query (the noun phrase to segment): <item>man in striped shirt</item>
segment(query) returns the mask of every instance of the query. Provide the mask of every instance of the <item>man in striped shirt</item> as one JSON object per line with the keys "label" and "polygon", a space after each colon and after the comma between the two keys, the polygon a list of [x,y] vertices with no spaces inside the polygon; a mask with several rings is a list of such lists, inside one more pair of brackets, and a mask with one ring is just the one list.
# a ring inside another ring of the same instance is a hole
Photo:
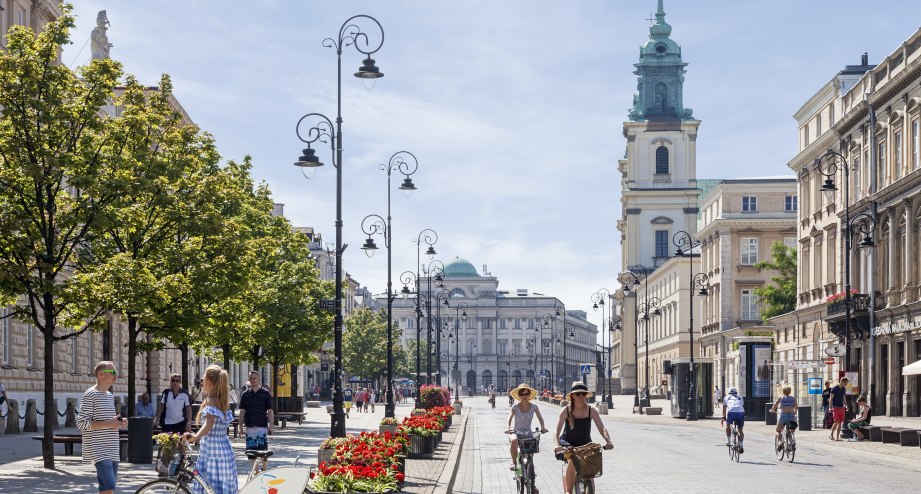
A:
{"label": "man in striped shirt", "polygon": [[84,462],[93,463],[96,468],[100,494],[114,494],[119,460],[119,429],[127,425],[128,420],[115,413],[114,398],[110,390],[117,379],[118,371],[112,361],[100,361],[95,368],[96,385],[90,388],[84,393],[77,418],[77,426],[82,432],[82,449]]}

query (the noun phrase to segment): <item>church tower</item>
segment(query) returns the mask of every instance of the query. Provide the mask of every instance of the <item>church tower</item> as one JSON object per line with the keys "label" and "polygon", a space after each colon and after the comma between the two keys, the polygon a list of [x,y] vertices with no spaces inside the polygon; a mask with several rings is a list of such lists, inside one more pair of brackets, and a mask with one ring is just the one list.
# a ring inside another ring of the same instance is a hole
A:
{"label": "church tower", "polygon": [[686,63],[682,62],[680,46],[670,38],[672,28],[665,20],[663,1],[659,0],[655,23],[650,26],[649,39],[640,49],[640,61],[635,64],[638,80],[634,103],[623,126],[623,134],[627,141],[625,158],[618,162],[622,178],[622,215],[617,227],[621,234],[622,270],[634,265],[643,265],[650,271],[674,254],[673,235],[682,229],[692,235],[696,234],[698,193],[696,178],[696,141],[699,122],[692,115],[692,110],[683,106],[683,86]]}

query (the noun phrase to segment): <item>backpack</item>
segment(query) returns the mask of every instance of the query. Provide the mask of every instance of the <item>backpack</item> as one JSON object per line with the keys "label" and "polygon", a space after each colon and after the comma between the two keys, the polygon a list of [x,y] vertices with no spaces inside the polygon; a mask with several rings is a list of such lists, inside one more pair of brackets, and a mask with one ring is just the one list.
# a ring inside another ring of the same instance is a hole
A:
{"label": "backpack", "polygon": [[[165,419],[167,411],[167,399],[170,389],[167,389],[162,392],[160,399],[160,402],[163,406],[160,418],[159,419],[159,424],[165,424]],[[191,419],[185,416],[186,412],[186,407],[183,407],[182,410],[184,420],[187,421]],[[181,390],[178,396],[184,394],[189,396],[189,402],[191,405],[191,398],[185,390]]]}

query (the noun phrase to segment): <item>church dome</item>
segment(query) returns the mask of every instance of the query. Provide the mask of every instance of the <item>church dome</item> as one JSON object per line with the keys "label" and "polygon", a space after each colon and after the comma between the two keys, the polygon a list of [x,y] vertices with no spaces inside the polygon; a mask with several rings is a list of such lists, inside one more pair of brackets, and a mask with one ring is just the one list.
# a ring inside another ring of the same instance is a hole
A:
{"label": "church dome", "polygon": [[446,263],[444,269],[444,277],[452,277],[479,276],[479,275],[475,267],[468,261],[457,256],[456,258]]}

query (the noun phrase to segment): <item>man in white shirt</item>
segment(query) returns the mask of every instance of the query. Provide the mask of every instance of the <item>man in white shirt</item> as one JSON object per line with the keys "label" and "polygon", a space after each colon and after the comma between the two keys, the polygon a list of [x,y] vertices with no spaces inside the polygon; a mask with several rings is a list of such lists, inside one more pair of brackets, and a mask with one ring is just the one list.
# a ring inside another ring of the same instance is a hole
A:
{"label": "man in white shirt", "polygon": [[725,428],[727,439],[726,446],[730,445],[731,429],[730,425],[736,422],[739,436],[739,452],[744,453],[743,443],[744,439],[744,434],[743,429],[745,420],[744,399],[738,395],[737,387],[729,387],[729,392],[723,402],[723,416],[720,423],[725,423]]}
{"label": "man in white shirt", "polygon": [[154,417],[154,428],[159,422],[162,426],[163,432],[171,432],[181,434],[185,432],[191,432],[192,419],[191,398],[187,392],[181,388],[181,376],[178,374],[172,374],[170,378],[170,388],[166,390],[159,396],[157,412]]}

